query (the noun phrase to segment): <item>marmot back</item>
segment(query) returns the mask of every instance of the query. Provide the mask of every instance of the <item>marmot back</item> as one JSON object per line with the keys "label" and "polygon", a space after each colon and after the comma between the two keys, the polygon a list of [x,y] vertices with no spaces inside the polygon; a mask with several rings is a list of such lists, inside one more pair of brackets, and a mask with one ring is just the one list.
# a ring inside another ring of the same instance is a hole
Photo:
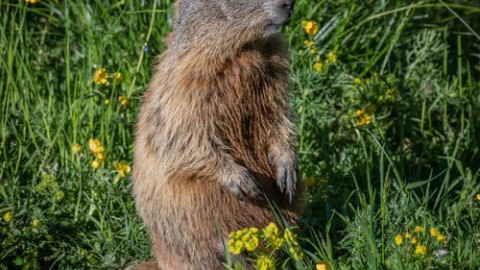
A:
{"label": "marmot back", "polygon": [[[209,270],[224,269],[225,256],[221,237],[227,238],[229,232],[246,227],[261,227],[276,221],[268,202],[273,202],[287,219],[294,224],[298,215],[301,193],[300,181],[297,181],[294,129],[288,107],[288,77],[289,65],[287,47],[280,34],[281,27],[291,16],[295,0],[183,0],[178,2],[174,29],[168,48],[161,56],[153,79],[145,96],[144,104],[139,115],[135,146],[133,191],[137,207],[150,233],[157,262],[137,266],[133,269],[202,269]],[[220,236],[217,227],[222,231]]]}

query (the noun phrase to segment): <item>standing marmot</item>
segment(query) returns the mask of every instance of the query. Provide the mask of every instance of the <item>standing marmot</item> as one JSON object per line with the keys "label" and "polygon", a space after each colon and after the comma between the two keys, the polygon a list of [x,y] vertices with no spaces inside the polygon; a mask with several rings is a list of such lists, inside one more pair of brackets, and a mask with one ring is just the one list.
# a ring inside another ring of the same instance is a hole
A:
{"label": "standing marmot", "polygon": [[298,216],[300,186],[296,172],[296,159],[294,151],[294,127],[290,119],[288,105],[288,77],[289,65],[287,47],[280,35],[281,26],[292,14],[294,0],[179,0],[177,9],[174,31],[168,48],[161,57],[154,77],[145,96],[145,101],[139,116],[136,136],[133,187],[137,207],[150,233],[157,263],[140,265],[136,269],[188,270],[195,269],[215,270],[224,268],[225,256],[218,227],[225,238],[230,231],[246,227],[262,227],[275,220],[268,201],[273,202],[290,222],[294,222]]}

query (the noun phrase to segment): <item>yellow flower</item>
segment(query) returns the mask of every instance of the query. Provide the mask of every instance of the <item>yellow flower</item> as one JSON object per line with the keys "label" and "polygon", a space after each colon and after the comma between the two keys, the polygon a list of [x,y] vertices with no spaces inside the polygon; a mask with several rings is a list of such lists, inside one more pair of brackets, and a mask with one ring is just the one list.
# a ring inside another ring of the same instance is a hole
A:
{"label": "yellow flower", "polygon": [[358,85],[357,86],[362,84],[362,80],[359,78],[358,77],[354,78],[354,82],[353,80],[354,85]]}
{"label": "yellow flower", "polygon": [[105,68],[100,68],[95,72],[95,76],[94,81],[96,85],[102,84],[103,85],[107,83],[108,73]]}
{"label": "yellow flower", "polygon": [[407,240],[408,239],[412,236],[407,232],[404,234],[404,236]]}
{"label": "yellow flower", "polygon": [[316,71],[320,71],[319,72],[323,70],[323,64],[319,62],[318,62],[314,64],[313,67]]}
{"label": "yellow flower", "polygon": [[97,160],[95,160],[91,163],[91,167],[94,169],[98,169],[101,165],[101,162]]}
{"label": "yellow flower", "polygon": [[439,234],[435,237],[437,241],[446,243],[446,236],[442,234]]}
{"label": "yellow flower", "polygon": [[114,164],[115,170],[116,168],[118,172],[121,177],[126,177],[129,172],[131,171],[131,167],[128,165],[126,161],[122,161],[119,163]]}
{"label": "yellow flower", "polygon": [[122,109],[127,109],[129,104],[129,100],[128,97],[124,96],[120,96],[118,99],[118,100],[121,105]]}
{"label": "yellow flower", "polygon": [[273,270],[275,269],[275,265],[274,261],[266,256],[260,256],[257,261],[257,269],[260,270]]}
{"label": "yellow flower", "polygon": [[416,226],[414,229],[414,233],[420,233],[424,231],[423,227],[421,226]]}
{"label": "yellow flower", "polygon": [[446,241],[446,237],[442,234],[440,232],[437,227],[433,227],[429,229],[429,232],[431,236],[437,239],[437,241],[445,242]]}
{"label": "yellow flower", "polygon": [[316,264],[316,270],[328,270],[329,268],[329,264],[325,262],[321,262],[321,263]]}
{"label": "yellow flower", "polygon": [[109,99],[105,99],[104,102],[105,105],[109,105],[110,104],[110,100]]}
{"label": "yellow flower", "polygon": [[480,201],[480,193],[476,195],[476,200],[479,201]]}
{"label": "yellow flower", "polygon": [[3,216],[3,218],[6,222],[10,222],[13,218],[13,212],[11,211],[6,212]]}
{"label": "yellow flower", "polygon": [[318,26],[317,22],[313,21],[304,21],[302,22],[305,32],[309,35],[315,35],[318,31]]}
{"label": "yellow flower", "polygon": [[41,221],[37,219],[35,219],[34,221],[33,219],[32,226],[36,228],[37,228],[41,226]]}
{"label": "yellow flower", "polygon": [[104,152],[104,148],[99,140],[95,139],[90,139],[89,142],[88,141],[90,151],[94,154],[102,153]]}
{"label": "yellow flower", "polygon": [[438,229],[439,228],[433,227],[429,229],[429,232],[431,236],[436,237],[439,235],[440,235],[440,233]]}
{"label": "yellow flower", "polygon": [[106,159],[106,158],[103,152],[100,152],[96,154],[97,157],[99,161],[105,161]]}
{"label": "yellow flower", "polygon": [[79,153],[81,151],[82,147],[80,144],[77,143],[73,145],[72,148],[72,152],[75,154]]}
{"label": "yellow flower", "polygon": [[252,236],[251,235],[247,241],[245,241],[245,249],[248,251],[254,251],[258,246],[259,241],[257,236],[253,235]]}
{"label": "yellow flower", "polygon": [[308,48],[309,48],[313,47],[315,43],[313,42],[315,41],[311,41],[308,40],[304,41],[304,45]]}
{"label": "yellow flower", "polygon": [[123,76],[122,73],[118,72],[114,74],[112,78],[114,83],[118,86],[119,85],[121,84],[123,80]]}
{"label": "yellow flower", "polygon": [[24,0],[28,3],[35,4],[39,2],[41,0]]}
{"label": "yellow flower", "polygon": [[272,222],[268,225],[262,230],[263,233],[266,238],[278,237],[279,233],[279,230],[276,224]]}
{"label": "yellow flower", "polygon": [[413,245],[418,243],[419,241],[419,239],[414,237],[410,238],[410,243]]}
{"label": "yellow flower", "polygon": [[235,239],[230,239],[228,242],[228,251],[233,254],[236,255],[240,254],[242,251],[244,247],[244,245],[242,241],[234,240]]}
{"label": "yellow flower", "polygon": [[326,56],[327,60],[327,63],[333,63],[337,62],[337,56],[336,54],[332,52],[328,52]]}
{"label": "yellow flower", "polygon": [[305,186],[310,187],[316,186],[315,185],[316,181],[314,177],[309,177],[305,179],[304,182]]}
{"label": "yellow flower", "polygon": [[314,55],[318,53],[318,49],[314,48],[312,49],[310,49],[309,52],[311,55]]}
{"label": "yellow flower", "polygon": [[112,76],[113,84],[114,82],[116,86],[117,84],[117,86],[121,84],[123,80],[123,76],[122,73],[118,72],[116,74],[115,72]]}
{"label": "yellow flower", "polygon": [[399,234],[397,234],[395,238],[395,242],[397,245],[401,245],[403,242],[403,237]]}
{"label": "yellow flower", "polygon": [[426,246],[425,246],[421,244],[420,244],[415,247],[415,251],[414,251],[416,255],[418,255],[422,256],[426,255],[427,251],[427,250]]}

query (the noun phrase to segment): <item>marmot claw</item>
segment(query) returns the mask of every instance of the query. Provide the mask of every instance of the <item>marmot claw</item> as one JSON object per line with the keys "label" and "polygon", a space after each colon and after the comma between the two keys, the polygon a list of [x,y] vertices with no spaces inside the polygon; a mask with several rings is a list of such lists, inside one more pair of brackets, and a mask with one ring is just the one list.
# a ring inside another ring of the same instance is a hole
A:
{"label": "marmot claw", "polygon": [[295,166],[287,165],[285,166],[278,166],[277,169],[277,176],[276,180],[277,184],[282,192],[284,192],[288,197],[290,202],[292,202],[293,196],[295,195],[297,180],[297,174]]}

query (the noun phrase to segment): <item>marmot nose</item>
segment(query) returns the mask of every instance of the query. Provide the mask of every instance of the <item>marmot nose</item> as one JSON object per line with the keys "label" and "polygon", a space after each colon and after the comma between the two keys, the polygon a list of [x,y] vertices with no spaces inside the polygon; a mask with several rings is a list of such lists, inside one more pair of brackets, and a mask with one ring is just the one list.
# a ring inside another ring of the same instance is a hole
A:
{"label": "marmot nose", "polygon": [[282,0],[281,2],[282,8],[286,9],[288,12],[288,18],[292,18],[291,17],[293,14],[293,9],[295,4],[295,0]]}

